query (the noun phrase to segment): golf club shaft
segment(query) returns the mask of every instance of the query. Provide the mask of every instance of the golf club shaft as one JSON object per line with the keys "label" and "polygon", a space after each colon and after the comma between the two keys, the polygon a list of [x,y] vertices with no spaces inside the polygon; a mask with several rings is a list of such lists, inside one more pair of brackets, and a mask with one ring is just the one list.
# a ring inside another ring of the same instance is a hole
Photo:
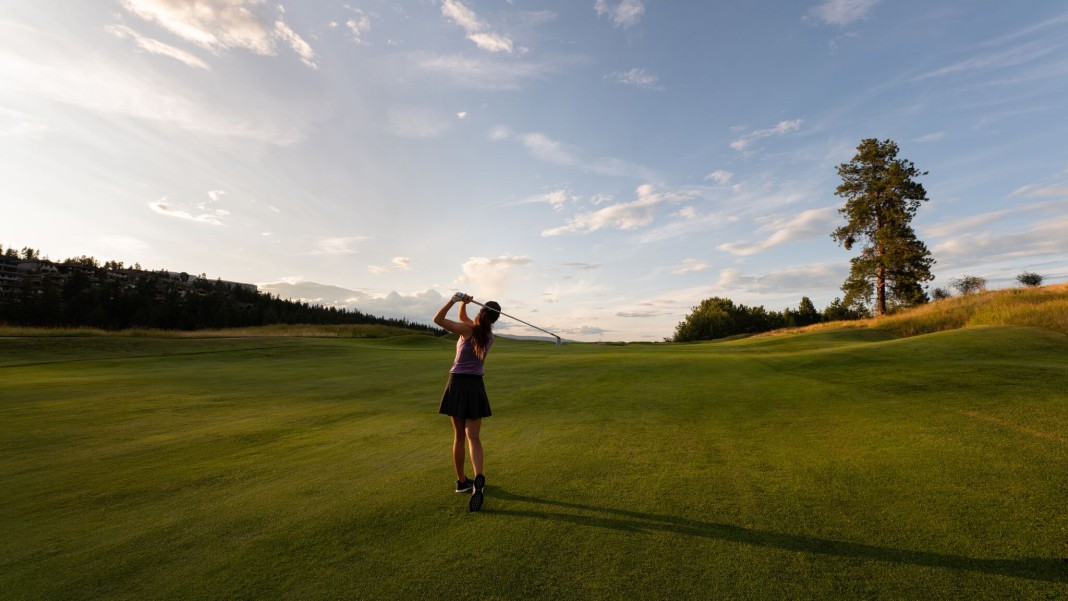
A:
{"label": "golf club shaft", "polygon": [[523,324],[527,326],[553,336],[556,340],[557,346],[560,346],[561,342],[560,336],[510,315],[499,310],[488,307],[481,303],[472,299],[471,302],[491,311],[495,311],[501,315]]}

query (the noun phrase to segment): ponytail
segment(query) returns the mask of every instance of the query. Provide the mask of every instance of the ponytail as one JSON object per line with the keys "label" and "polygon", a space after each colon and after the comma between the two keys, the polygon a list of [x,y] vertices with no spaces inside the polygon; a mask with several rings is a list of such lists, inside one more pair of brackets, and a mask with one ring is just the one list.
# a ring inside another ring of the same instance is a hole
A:
{"label": "ponytail", "polygon": [[474,353],[481,360],[485,359],[488,348],[489,339],[492,335],[492,324],[499,318],[500,312],[500,305],[494,301],[489,301],[483,307],[477,317],[472,336]]}

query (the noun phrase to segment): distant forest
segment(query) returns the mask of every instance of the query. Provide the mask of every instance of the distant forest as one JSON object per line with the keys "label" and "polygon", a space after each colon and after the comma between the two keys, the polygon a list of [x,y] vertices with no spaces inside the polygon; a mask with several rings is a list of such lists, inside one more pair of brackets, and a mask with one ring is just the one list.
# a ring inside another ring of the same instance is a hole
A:
{"label": "distant forest", "polygon": [[89,327],[113,330],[132,328],[191,330],[259,326],[275,324],[374,324],[398,327],[429,333],[440,333],[440,329],[406,320],[372,316],[357,311],[281,299],[277,296],[257,291],[253,285],[215,280],[162,270],[157,271],[143,270],[139,264],[129,268],[112,260],[101,265],[95,258],[84,256],[57,262],[42,258],[39,251],[29,248],[18,249],[0,247],[0,324],[46,327]]}

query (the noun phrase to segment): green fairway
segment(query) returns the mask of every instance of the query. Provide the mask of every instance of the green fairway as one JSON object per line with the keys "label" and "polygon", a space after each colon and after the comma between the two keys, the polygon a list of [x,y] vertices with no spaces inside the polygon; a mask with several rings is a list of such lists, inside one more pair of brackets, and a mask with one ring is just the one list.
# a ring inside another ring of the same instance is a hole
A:
{"label": "green fairway", "polygon": [[564,345],[499,339],[487,363],[487,386],[495,414],[483,426],[488,484],[484,511],[468,514],[465,496],[453,494],[449,419],[435,412],[453,355],[453,342],[420,335],[380,338],[170,338],[93,336],[0,338],[0,597],[18,599],[1068,599],[1068,336],[1032,327],[974,327],[905,338],[872,329],[841,329],[702,344]]}

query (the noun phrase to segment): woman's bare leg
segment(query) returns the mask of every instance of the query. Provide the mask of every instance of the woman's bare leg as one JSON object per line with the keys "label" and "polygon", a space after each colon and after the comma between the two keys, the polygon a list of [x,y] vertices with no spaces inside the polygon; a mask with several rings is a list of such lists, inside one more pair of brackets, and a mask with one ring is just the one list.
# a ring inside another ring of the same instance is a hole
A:
{"label": "woman's bare leg", "polygon": [[466,435],[470,450],[471,460],[474,472],[476,476],[483,473],[483,449],[480,437],[480,431],[481,419],[470,419],[466,421]]}
{"label": "woman's bare leg", "polygon": [[452,449],[452,454],[458,481],[463,482],[467,479],[464,472],[465,454],[465,435],[468,421],[463,418],[451,417],[454,433],[454,439]]}

